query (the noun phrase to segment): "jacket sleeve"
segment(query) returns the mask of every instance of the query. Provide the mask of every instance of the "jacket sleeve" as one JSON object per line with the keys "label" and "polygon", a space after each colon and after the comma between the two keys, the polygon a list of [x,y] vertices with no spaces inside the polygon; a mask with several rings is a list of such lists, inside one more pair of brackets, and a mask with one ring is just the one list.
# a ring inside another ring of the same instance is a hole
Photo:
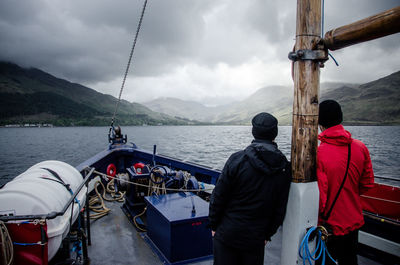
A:
{"label": "jacket sleeve", "polygon": [[230,161],[232,160],[232,156],[226,163],[218,180],[210,198],[209,211],[209,216],[210,226],[213,231],[216,230],[220,222],[225,211],[225,208],[229,200],[231,191],[230,176]]}
{"label": "jacket sleeve", "polygon": [[292,177],[291,170],[291,165],[288,161],[285,169],[281,173],[282,180],[277,190],[277,194],[275,208],[272,214],[271,224],[267,228],[266,234],[265,236],[266,240],[270,241],[272,236],[275,234],[280,225],[282,225],[285,216],[289,193],[290,186]]}
{"label": "jacket sleeve", "polygon": [[370,155],[368,150],[367,147],[364,146],[364,157],[365,155],[364,169],[360,178],[360,194],[362,194],[366,192],[369,189],[374,187],[374,176],[371,159],[370,160]]}

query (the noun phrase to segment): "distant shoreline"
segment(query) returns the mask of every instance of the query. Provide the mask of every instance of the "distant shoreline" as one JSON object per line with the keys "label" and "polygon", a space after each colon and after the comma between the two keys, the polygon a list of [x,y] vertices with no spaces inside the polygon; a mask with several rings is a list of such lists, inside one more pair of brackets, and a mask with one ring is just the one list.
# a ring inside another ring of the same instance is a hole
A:
{"label": "distant shoreline", "polygon": [[[25,124],[21,125],[17,124],[9,124],[5,125],[1,125],[0,128],[62,128],[85,127],[111,127],[108,125],[79,125],[63,126],[59,126],[51,124]],[[214,127],[223,126],[251,126],[251,124],[188,124],[184,125],[166,124],[160,125],[119,125],[122,127],[156,127],[171,126],[175,126],[179,127],[180,126],[184,127],[193,126],[216,126]],[[380,127],[391,126],[400,126],[400,124],[383,124],[369,123],[362,122],[358,123],[344,123],[343,126],[357,126],[364,127],[372,126],[377,127],[382,126]],[[293,125],[283,124],[278,126],[286,127],[290,127]]]}

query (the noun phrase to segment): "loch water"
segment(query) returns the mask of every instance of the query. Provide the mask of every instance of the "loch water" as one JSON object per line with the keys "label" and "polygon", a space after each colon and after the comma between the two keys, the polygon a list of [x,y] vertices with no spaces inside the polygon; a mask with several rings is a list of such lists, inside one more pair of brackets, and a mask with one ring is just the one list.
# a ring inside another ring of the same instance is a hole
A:
{"label": "loch water", "polygon": [[[75,166],[108,147],[108,127],[36,127],[34,128],[0,128],[0,186],[4,184],[23,172],[36,163],[46,160],[60,160]],[[225,162],[232,153],[244,148],[252,141],[251,126],[128,126],[122,128],[122,133],[128,137],[128,141],[136,144],[139,148],[152,151],[155,144],[158,153],[208,166],[216,169],[222,169]],[[375,175],[381,177],[400,179],[400,126],[345,126],[347,130],[351,132],[353,137],[363,141],[369,149],[373,165]],[[278,136],[276,140],[278,146],[290,160],[291,138],[291,126],[280,126]],[[383,181],[398,186],[400,182],[392,181]]]}

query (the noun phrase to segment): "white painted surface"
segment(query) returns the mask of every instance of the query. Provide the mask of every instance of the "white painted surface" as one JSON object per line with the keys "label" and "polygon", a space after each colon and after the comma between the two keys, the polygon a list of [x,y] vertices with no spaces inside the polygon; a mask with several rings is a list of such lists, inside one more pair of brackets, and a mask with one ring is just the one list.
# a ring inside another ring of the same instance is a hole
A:
{"label": "white painted surface", "polygon": [[360,243],[382,251],[396,256],[400,258],[400,244],[377,236],[367,233],[363,231],[359,231],[359,243]]}
{"label": "white painted surface", "polygon": [[[286,214],[283,224],[283,231],[282,229],[283,236],[282,241],[281,264],[286,265],[302,264],[302,260],[298,254],[298,252],[301,241],[306,233],[306,229],[312,226],[317,226],[318,218],[319,196],[319,192],[317,182],[301,183],[291,183]],[[314,243],[310,243],[310,250],[313,250],[315,245]]]}

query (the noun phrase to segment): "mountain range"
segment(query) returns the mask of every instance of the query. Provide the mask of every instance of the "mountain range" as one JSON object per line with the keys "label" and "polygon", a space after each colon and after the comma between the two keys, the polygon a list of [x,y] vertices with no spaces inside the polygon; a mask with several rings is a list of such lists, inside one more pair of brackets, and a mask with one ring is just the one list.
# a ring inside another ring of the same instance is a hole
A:
{"label": "mountain range", "polygon": [[[11,124],[38,123],[48,123],[60,126],[65,126],[110,125],[118,99],[109,95],[100,93],[90,88],[55,77],[45,72],[35,68],[23,68],[12,63],[4,62],[0,62],[0,125]],[[181,125],[187,125],[189,121],[182,119],[178,119],[165,114],[155,112],[140,104],[122,100],[119,105],[118,112],[115,120],[115,124],[126,125],[141,125],[145,124],[152,125],[166,124]]]}
{"label": "mountain range", "polygon": [[[222,124],[250,124],[251,118],[256,114],[263,111],[271,113],[277,117],[280,125],[290,125],[292,121],[293,94],[293,87],[289,86],[266,86],[258,90],[253,94],[239,102],[229,104],[216,107],[207,107],[199,103],[186,101],[174,98],[161,98],[145,103],[152,110],[189,119],[194,119],[205,122],[210,122]],[[336,99],[342,106],[345,124],[360,125],[400,125],[400,71],[399,71],[375,81],[364,84],[334,83],[322,83],[320,87],[320,101],[327,99]]]}
{"label": "mountain range", "polygon": [[[23,68],[8,62],[0,62],[0,125],[32,123],[49,123],[60,126],[83,125],[109,125],[118,99],[109,95],[100,93],[90,88],[58,78],[36,68]],[[293,86],[267,86],[257,90],[254,94],[240,101],[214,107],[209,107],[197,102],[183,100],[175,98],[160,98],[143,104],[133,103],[123,100],[119,104],[116,123],[122,125],[153,125],[168,124],[173,125],[204,124],[225,124],[248,125],[255,114],[264,111],[274,114],[278,119],[280,125],[290,125],[292,120]],[[321,83],[320,100],[329,99],[335,99],[342,105],[345,124],[362,125],[400,125],[400,71],[369,83],[363,84],[333,83]]]}

